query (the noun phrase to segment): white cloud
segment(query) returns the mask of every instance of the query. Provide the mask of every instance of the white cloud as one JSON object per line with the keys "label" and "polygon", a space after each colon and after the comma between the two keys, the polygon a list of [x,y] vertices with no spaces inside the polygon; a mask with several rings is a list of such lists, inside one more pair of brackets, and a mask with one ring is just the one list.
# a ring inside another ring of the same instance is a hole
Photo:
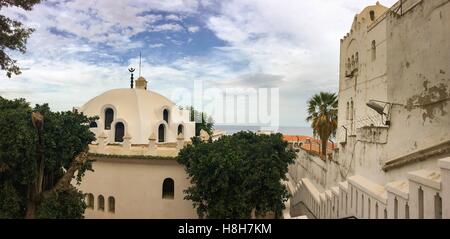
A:
{"label": "white cloud", "polygon": [[181,25],[177,24],[170,23],[166,23],[166,24],[157,25],[153,27],[152,27],[151,31],[157,32],[164,31],[178,31],[183,30],[183,27]]}
{"label": "white cloud", "polygon": [[182,17],[177,15],[171,14],[169,16],[168,14],[165,18],[166,20],[177,21],[182,21],[183,19]]}
{"label": "white cloud", "polygon": [[166,46],[164,44],[160,43],[155,43],[157,44],[152,44],[148,46],[151,48],[160,48]]}
{"label": "white cloud", "polygon": [[198,32],[200,29],[200,27],[196,26],[190,26],[187,28],[189,32],[194,33]]}

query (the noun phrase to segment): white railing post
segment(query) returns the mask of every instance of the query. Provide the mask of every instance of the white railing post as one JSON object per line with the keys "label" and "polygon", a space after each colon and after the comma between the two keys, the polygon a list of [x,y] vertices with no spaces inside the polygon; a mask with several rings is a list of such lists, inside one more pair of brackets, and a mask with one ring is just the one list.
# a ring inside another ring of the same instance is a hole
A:
{"label": "white railing post", "polygon": [[450,219],[450,157],[446,158],[439,161],[439,165],[441,174],[441,181],[442,179],[441,188],[442,208],[442,218],[445,219]]}

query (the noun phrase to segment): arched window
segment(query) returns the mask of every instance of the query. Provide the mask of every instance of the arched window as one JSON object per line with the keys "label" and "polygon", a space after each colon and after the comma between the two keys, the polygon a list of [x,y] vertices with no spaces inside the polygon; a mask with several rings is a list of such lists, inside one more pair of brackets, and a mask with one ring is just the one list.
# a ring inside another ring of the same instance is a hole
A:
{"label": "arched window", "polygon": [[376,16],[375,17],[375,12],[374,11],[370,11],[369,15],[370,13],[370,17],[371,21],[374,21]]}
{"label": "arched window", "polygon": [[377,41],[373,40],[371,45],[372,61],[375,61],[377,56],[377,49],[376,42]]}
{"label": "arched window", "polygon": [[183,134],[183,132],[184,126],[181,124],[178,126],[177,135],[182,134]]}
{"label": "arched window", "polygon": [[104,201],[104,197],[101,195],[99,195],[98,198],[98,210],[103,211],[104,211],[104,206],[105,202]]}
{"label": "arched window", "polygon": [[158,142],[165,142],[165,126],[164,124],[160,124],[158,130]]}
{"label": "arched window", "polygon": [[388,215],[386,207],[384,210],[384,219],[388,219]]}
{"label": "arched window", "polygon": [[109,108],[108,107],[105,111],[105,130],[110,130],[111,128],[111,123],[113,122],[114,118],[114,113],[113,109]]}
{"label": "arched window", "polygon": [[371,201],[369,197],[368,200],[368,219],[371,219]]}
{"label": "arched window", "polygon": [[357,52],[356,51],[355,58],[356,67],[358,67],[359,61],[359,53]]}
{"label": "arched window", "polygon": [[166,109],[164,109],[163,112],[163,120],[167,122],[165,123],[169,123],[169,111]]}
{"label": "arched window", "polygon": [[92,121],[89,126],[91,128],[97,128],[98,127],[96,122],[94,121]]}
{"label": "arched window", "polygon": [[87,199],[87,208],[89,208],[94,209],[94,195],[90,193],[86,195]]}
{"label": "arched window", "polygon": [[115,213],[115,198],[111,196],[109,197],[108,198],[108,211],[114,213]]}
{"label": "arched window", "polygon": [[174,199],[174,180],[170,178],[166,178],[163,182],[162,193],[162,198],[165,199]]}
{"label": "arched window", "polygon": [[118,122],[117,124],[116,122],[115,129],[115,142],[123,142],[124,133],[125,129],[124,124],[122,122]]}

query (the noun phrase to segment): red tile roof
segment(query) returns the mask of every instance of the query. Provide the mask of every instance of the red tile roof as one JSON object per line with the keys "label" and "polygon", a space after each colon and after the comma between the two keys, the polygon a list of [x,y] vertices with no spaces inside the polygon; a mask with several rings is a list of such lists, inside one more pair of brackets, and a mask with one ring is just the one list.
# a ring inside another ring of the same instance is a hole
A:
{"label": "red tile roof", "polygon": [[[321,151],[321,141],[312,137],[300,135],[284,135],[283,137],[286,142],[293,143],[298,142],[302,143],[302,144],[301,148],[309,152],[315,153],[319,154]],[[335,148],[333,143],[328,142],[327,149],[327,154],[332,152],[331,151]]]}

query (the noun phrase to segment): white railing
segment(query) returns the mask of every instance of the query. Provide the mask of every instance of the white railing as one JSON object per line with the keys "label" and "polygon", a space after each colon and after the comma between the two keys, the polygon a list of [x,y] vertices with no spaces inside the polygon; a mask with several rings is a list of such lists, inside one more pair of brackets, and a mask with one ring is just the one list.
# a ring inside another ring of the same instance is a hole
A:
{"label": "white railing", "polygon": [[333,187],[323,192],[319,191],[309,178],[304,178],[297,182],[291,183],[290,191],[293,195],[290,201],[291,205],[296,205],[302,202],[316,218],[325,219],[333,219],[354,217],[361,219],[439,219],[443,218],[450,219],[450,158],[439,160],[440,171],[421,170],[408,173],[407,180],[393,182],[383,186],[377,184],[361,176],[355,176],[349,177],[347,181],[339,183],[338,187]]}

